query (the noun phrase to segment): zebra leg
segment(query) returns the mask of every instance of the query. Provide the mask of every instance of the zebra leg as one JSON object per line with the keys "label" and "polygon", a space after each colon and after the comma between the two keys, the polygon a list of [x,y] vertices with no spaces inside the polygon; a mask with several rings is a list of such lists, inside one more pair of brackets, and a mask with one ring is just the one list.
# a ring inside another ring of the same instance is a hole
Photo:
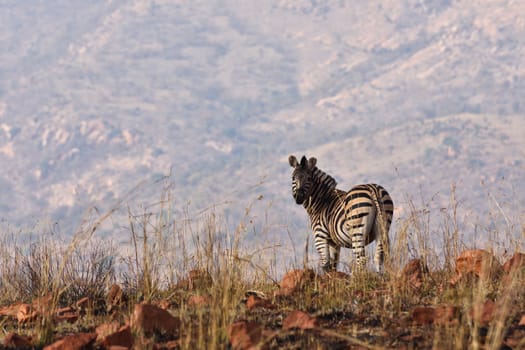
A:
{"label": "zebra leg", "polygon": [[384,255],[384,248],[382,240],[379,236],[377,239],[377,241],[375,253],[374,260],[376,267],[376,268],[379,273],[383,273]]}
{"label": "zebra leg", "polygon": [[372,232],[376,215],[375,207],[369,207],[368,211],[366,215],[362,215],[360,224],[353,223],[353,225],[349,230],[352,243],[352,249],[356,262],[356,266],[358,271],[362,271],[365,267],[367,262],[366,254],[365,250],[366,242],[371,241],[367,238],[374,232]]}
{"label": "zebra leg", "polygon": [[333,241],[329,241],[330,264],[330,271],[336,271],[340,256],[340,246],[336,245]]}
{"label": "zebra leg", "polygon": [[390,245],[388,233],[389,229],[389,224],[381,223],[380,220],[377,220],[374,226],[375,234],[377,241],[374,259],[377,271],[380,273],[384,273],[384,264],[385,258],[388,254]]}
{"label": "zebra leg", "polygon": [[328,236],[325,232],[321,231],[316,231],[314,235],[314,245],[320,256],[321,265],[322,269],[326,272],[331,270],[332,266],[330,246],[330,240]]}
{"label": "zebra leg", "polygon": [[359,231],[360,232],[353,232],[351,236],[352,240],[352,249],[355,260],[355,265],[356,263],[357,270],[362,271],[366,265],[365,243],[363,233]]}

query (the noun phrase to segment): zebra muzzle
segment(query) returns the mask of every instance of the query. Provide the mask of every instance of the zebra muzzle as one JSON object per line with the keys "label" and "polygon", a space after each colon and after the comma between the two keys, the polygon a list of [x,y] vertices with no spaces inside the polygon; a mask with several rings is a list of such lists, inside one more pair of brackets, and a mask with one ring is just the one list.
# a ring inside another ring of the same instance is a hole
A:
{"label": "zebra muzzle", "polygon": [[300,190],[295,193],[294,198],[297,204],[303,204],[306,196],[305,192],[301,190]]}

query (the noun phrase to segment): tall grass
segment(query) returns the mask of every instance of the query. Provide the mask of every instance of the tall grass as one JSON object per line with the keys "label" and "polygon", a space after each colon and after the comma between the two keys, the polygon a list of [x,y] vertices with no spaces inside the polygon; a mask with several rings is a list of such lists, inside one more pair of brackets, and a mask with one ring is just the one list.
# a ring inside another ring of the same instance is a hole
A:
{"label": "tall grass", "polygon": [[[449,206],[436,208],[432,200],[419,205],[409,198],[405,202],[407,210],[404,218],[398,218],[391,240],[390,267],[383,276],[369,271],[347,278],[328,278],[318,274],[300,293],[289,298],[271,297],[277,288],[277,281],[288,268],[316,268],[316,254],[308,244],[304,248],[284,227],[282,241],[298,247],[282,246],[268,227],[266,216],[255,216],[253,207],[264,199],[259,196],[247,204],[244,215],[234,227],[230,226],[218,210],[213,208],[193,214],[188,206],[179,214],[175,214],[171,187],[165,186],[159,202],[134,207],[121,201],[108,211],[84,221],[68,243],[50,231],[40,233],[37,240],[25,246],[8,232],[0,236],[0,304],[26,301],[52,294],[54,307],[74,304],[81,297],[87,296],[94,300],[102,300],[111,283],[119,283],[129,297],[128,307],[121,310],[126,317],[130,315],[134,302],[154,303],[166,298],[171,304],[170,312],[182,320],[181,333],[176,335],[181,349],[200,348],[224,348],[228,346],[227,327],[237,319],[253,319],[277,331],[283,318],[291,309],[301,309],[320,317],[326,326],[341,330],[348,338],[361,337],[361,342],[379,346],[389,346],[387,339],[376,342],[362,331],[378,328],[389,330],[396,320],[406,319],[411,308],[417,305],[449,304],[459,308],[462,314],[456,323],[437,325],[426,332],[433,332],[433,347],[438,348],[499,348],[503,342],[509,326],[525,308],[525,298],[521,290],[525,278],[519,270],[502,283],[500,278],[471,280],[453,286],[448,282],[454,273],[454,259],[466,247],[458,214],[458,202],[452,187]],[[430,271],[424,277],[424,284],[417,290],[399,283],[399,271],[412,258],[420,258]],[[243,302],[246,292],[254,289],[266,295],[278,307],[277,311],[247,312]],[[99,237],[104,221],[126,217],[120,228],[120,245]],[[57,327],[51,315],[46,315],[35,329],[41,344],[48,344]],[[495,300],[499,310],[489,325],[479,321],[479,305],[488,299]],[[507,227],[499,242],[498,251],[507,239],[508,255],[523,243],[508,240]],[[286,344],[290,333],[278,332],[267,345]],[[318,335],[307,333],[304,346],[323,347]],[[277,261],[291,251],[296,266],[284,266]],[[191,305],[188,300],[195,295],[203,297],[207,302],[202,306]],[[440,212],[442,222],[436,225],[430,218]],[[102,312],[99,316],[103,321],[111,318]],[[402,321],[403,326],[410,329],[412,324]],[[368,315],[359,321],[355,315]],[[259,244],[252,243],[255,235]],[[302,341],[292,337],[296,343]]]}

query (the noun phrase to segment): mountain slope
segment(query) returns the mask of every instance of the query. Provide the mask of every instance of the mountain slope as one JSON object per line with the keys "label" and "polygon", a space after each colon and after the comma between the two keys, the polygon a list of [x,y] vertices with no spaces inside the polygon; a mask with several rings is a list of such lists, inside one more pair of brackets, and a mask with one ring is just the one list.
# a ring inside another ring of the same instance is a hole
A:
{"label": "mountain slope", "polygon": [[[177,211],[188,204],[196,211],[224,201],[234,201],[227,212],[233,222],[242,217],[245,205],[262,193],[270,203],[271,216],[274,223],[291,227],[295,238],[305,227],[305,214],[290,201],[288,154],[318,156],[320,166],[334,174],[344,188],[368,180],[384,183],[397,198],[399,218],[407,212],[407,197],[431,198],[441,192],[436,208],[447,204],[451,184],[457,183],[466,213],[485,225],[492,210],[488,192],[524,208],[524,117],[525,73],[520,62],[525,53],[525,5],[510,0],[488,1],[478,4],[450,1],[409,1],[352,3],[337,1],[270,1],[251,3],[232,1],[134,1],[98,1],[6,2],[0,6],[0,45],[9,49],[0,52],[0,163],[4,171],[0,178],[4,201],[0,205],[2,218],[18,224],[47,217],[62,222],[66,231],[73,229],[90,203],[105,209],[142,180],[172,174]],[[158,188],[146,186],[134,200],[147,203],[158,200]],[[282,236],[282,229],[275,229],[274,236]],[[514,214],[519,222],[522,211]]]}

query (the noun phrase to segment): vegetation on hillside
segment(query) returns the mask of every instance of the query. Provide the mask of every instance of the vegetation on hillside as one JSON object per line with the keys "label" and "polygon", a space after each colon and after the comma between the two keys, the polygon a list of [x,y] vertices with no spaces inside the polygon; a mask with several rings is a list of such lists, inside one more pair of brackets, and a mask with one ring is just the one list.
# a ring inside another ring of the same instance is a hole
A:
{"label": "vegetation on hillside", "polygon": [[[327,274],[316,273],[314,263],[305,258],[299,266],[276,266],[277,257],[284,249],[276,246],[251,247],[243,240],[254,225],[248,207],[245,217],[233,231],[225,229],[219,214],[210,209],[197,219],[172,217],[168,193],[155,208],[144,209],[139,215],[129,209],[127,224],[131,246],[129,251],[118,250],[113,242],[97,238],[97,228],[112,216],[113,210],[83,223],[69,243],[60,242],[52,233],[44,233],[28,245],[21,245],[13,234],[2,232],[0,251],[0,313],[5,347],[11,344],[14,334],[26,341],[27,348],[40,348],[72,334],[83,335],[93,348],[107,348],[120,332],[128,335],[124,343],[135,348],[197,349],[226,347],[272,349],[422,348],[491,349],[525,347],[525,295],[522,287],[525,280],[525,256],[517,254],[525,234],[521,226],[521,242],[508,242],[503,234],[496,248],[488,246],[483,250],[469,250],[462,245],[461,235],[453,221],[454,211],[448,214],[441,227],[442,237],[430,237],[429,227],[425,226],[426,210],[413,207],[411,213],[399,222],[392,238],[392,255],[386,273],[381,276],[372,271],[349,275],[350,266],[342,266],[343,272]],[[440,250],[431,249],[430,241],[441,241]],[[149,325],[148,317],[163,320]],[[114,328],[109,335],[101,335],[109,326]],[[514,269],[508,261],[514,261]]]}

